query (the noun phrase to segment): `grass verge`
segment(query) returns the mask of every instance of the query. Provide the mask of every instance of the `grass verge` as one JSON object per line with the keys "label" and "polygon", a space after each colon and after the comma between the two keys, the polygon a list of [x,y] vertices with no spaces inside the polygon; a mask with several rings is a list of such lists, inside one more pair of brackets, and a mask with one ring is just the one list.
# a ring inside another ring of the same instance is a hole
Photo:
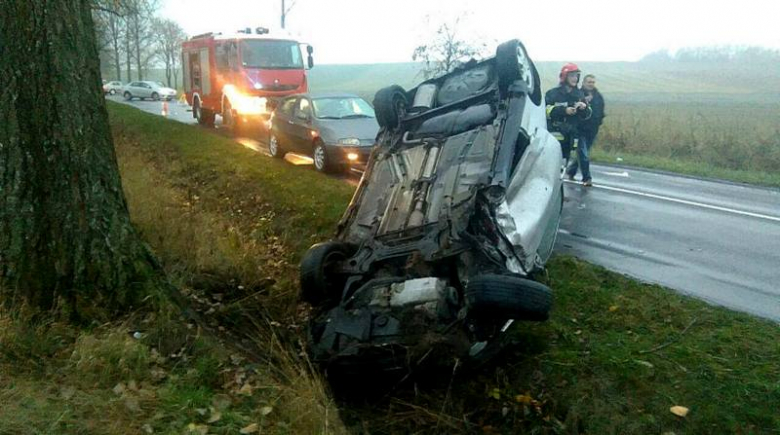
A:
{"label": "grass verge", "polygon": [[[0,368],[4,374],[0,387],[0,433],[149,433],[235,433],[254,424],[265,433],[338,433],[346,428],[356,433],[693,433],[780,433],[780,364],[780,330],[776,324],[701,303],[656,286],[644,285],[569,257],[559,257],[550,262],[550,285],[556,290],[556,308],[549,323],[521,325],[512,350],[479,373],[449,373],[401,386],[388,395],[371,401],[337,398],[338,412],[321,380],[300,355],[306,309],[295,305],[297,262],[307,245],[330,237],[353,189],[341,181],[262,156],[205,129],[176,124],[125,106],[111,105],[110,109],[122,176],[134,222],[161,260],[173,282],[187,293],[212,333],[200,332],[167,313],[79,332],[57,324],[35,325],[5,316],[0,335]],[[677,417],[668,410],[677,404],[691,409],[686,418]],[[144,332],[141,341],[131,337],[136,330]]]}
{"label": "grass verge", "polygon": [[659,156],[636,154],[614,151],[606,151],[599,148],[598,144],[592,151],[591,158],[594,162],[651,169],[710,179],[715,179],[771,187],[780,187],[780,174],[767,172],[747,170],[730,169],[718,167],[711,164],[689,160],[668,158]]}

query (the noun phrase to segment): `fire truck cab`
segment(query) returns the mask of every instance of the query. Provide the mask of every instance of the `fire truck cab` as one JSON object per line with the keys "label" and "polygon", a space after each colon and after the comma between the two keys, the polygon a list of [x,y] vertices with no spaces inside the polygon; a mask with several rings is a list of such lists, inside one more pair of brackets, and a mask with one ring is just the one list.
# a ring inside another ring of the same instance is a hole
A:
{"label": "fire truck cab", "polygon": [[[182,58],[184,86],[187,101],[192,107],[193,116],[202,125],[213,126],[215,115],[220,114],[226,127],[236,129],[245,123],[258,122],[263,126],[268,118],[275,99],[293,94],[304,93],[308,90],[306,70],[313,67],[312,47],[301,43],[286,35],[270,35],[268,29],[258,27],[254,32],[248,28],[233,34],[209,33],[195,36],[182,43]],[[305,45],[307,53],[306,65],[300,47]]]}

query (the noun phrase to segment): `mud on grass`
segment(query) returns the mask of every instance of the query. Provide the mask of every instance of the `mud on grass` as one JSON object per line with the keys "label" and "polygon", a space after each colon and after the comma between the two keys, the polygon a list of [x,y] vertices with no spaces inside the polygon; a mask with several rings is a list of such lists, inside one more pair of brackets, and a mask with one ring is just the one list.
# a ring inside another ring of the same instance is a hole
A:
{"label": "mud on grass", "polygon": [[[438,376],[408,382],[373,400],[338,397],[341,419],[354,433],[667,433],[779,433],[780,419],[776,411],[780,398],[780,332],[778,325],[688,299],[656,286],[643,285],[572,258],[560,257],[551,261],[549,274],[556,305],[550,322],[521,325],[515,335],[516,345],[493,364],[476,373],[460,374],[458,370],[442,370]],[[169,122],[128,107],[110,106],[125,184],[135,221],[174,277],[212,308],[216,317],[265,310],[273,317],[238,339],[249,355],[263,343],[270,343],[293,360],[287,378],[288,392],[312,387],[324,395],[324,387],[300,369],[297,357],[305,310],[294,305],[297,260],[310,244],[329,238],[353,188],[304,168],[295,167],[261,156],[207,130]],[[193,285],[205,275],[216,276],[216,282],[232,282],[230,290]],[[171,188],[171,204],[149,199],[157,186]],[[143,174],[155,188],[139,185],[134,194],[130,173]],[[214,297],[233,298],[232,311],[222,312]],[[686,418],[675,417],[668,409],[677,404],[691,409]],[[240,287],[263,288],[256,296],[242,296]],[[269,331],[279,331],[274,340],[263,339]],[[329,413],[326,406],[310,412]]]}

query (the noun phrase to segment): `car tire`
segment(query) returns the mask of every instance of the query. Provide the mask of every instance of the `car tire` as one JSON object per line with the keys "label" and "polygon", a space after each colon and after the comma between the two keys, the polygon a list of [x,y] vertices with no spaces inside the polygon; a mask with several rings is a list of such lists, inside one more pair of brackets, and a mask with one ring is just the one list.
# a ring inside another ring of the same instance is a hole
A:
{"label": "car tire", "polygon": [[529,96],[534,104],[539,105],[541,102],[541,96],[540,79],[537,70],[528,56],[526,51],[522,44],[517,40],[512,40],[502,44],[497,47],[495,60],[496,70],[498,78],[500,92],[505,95],[512,84],[519,79],[523,79],[524,72],[521,69],[520,61],[518,60],[519,56],[526,58],[531,68],[530,75],[526,75],[525,78],[529,83]]}
{"label": "car tire", "polygon": [[335,167],[329,160],[327,150],[325,144],[321,141],[318,140],[314,145],[312,153],[312,158],[314,162],[315,169],[319,172],[324,173],[332,173],[336,172]]}
{"label": "car tire", "polygon": [[123,94],[124,99],[128,101],[131,101],[133,97],[131,93],[127,91]]}
{"label": "car tire", "polygon": [[406,111],[408,104],[406,93],[402,87],[397,85],[393,85],[377,91],[373,103],[377,121],[381,128],[396,129],[400,124],[400,122]]}
{"label": "car tire", "polygon": [[510,319],[536,321],[543,321],[548,320],[553,301],[552,292],[548,287],[541,283],[517,276],[509,275],[485,274],[475,276],[469,280],[465,294],[466,303],[469,308],[469,314],[476,318]]}
{"label": "car tire", "polygon": [[341,299],[341,293],[346,282],[346,276],[339,276],[332,271],[336,262],[346,260],[354,254],[354,249],[351,245],[341,242],[331,241],[313,245],[303,256],[300,266],[300,299],[313,305],[319,305],[327,301],[336,302]]}
{"label": "car tire", "polygon": [[157,92],[153,92],[151,95],[151,99],[154,101],[158,101],[159,99],[160,98],[158,93]]}
{"label": "car tire", "polygon": [[109,94],[113,96],[114,95],[116,94],[116,90],[112,89],[109,92]]}
{"label": "car tire", "polygon": [[272,157],[282,159],[286,154],[286,152],[282,146],[276,135],[272,132],[269,136],[268,146],[269,152]]}

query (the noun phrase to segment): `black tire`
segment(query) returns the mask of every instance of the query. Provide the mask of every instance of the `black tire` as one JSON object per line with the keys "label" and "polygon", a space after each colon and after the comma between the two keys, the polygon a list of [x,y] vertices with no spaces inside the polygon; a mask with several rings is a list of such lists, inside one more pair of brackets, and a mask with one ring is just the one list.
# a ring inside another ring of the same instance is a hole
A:
{"label": "black tire", "polygon": [[378,124],[383,128],[394,129],[398,127],[402,118],[405,114],[408,106],[408,102],[406,93],[402,87],[397,85],[393,85],[377,91],[373,103]]}
{"label": "black tire", "polygon": [[129,91],[125,91],[123,95],[124,99],[128,101],[131,101],[133,97],[131,93]]}
{"label": "black tire", "polygon": [[312,158],[314,162],[314,167],[318,172],[332,174],[338,172],[338,166],[333,164],[328,156],[327,148],[322,141],[318,140],[314,145],[312,151]]}
{"label": "black tire", "polygon": [[[511,40],[502,44],[497,47],[495,60],[500,92],[505,95],[509,87],[518,79],[525,79],[530,81],[528,90],[530,98],[534,104],[539,105],[541,102],[541,92],[539,74],[530,58],[528,57],[527,52],[522,44],[517,40]],[[528,60],[531,70],[524,73],[531,73],[524,76],[518,57],[521,56]]]}
{"label": "black tire", "polygon": [[113,96],[114,95],[116,94],[116,90],[115,89],[111,89],[109,92],[109,94]]}
{"label": "black tire", "polygon": [[195,102],[193,105],[193,115],[197,120],[199,124],[205,126],[210,127],[214,127],[214,114],[210,110],[202,108],[199,100],[195,100]]}
{"label": "black tire", "polygon": [[151,95],[152,100],[154,101],[158,101],[159,99],[159,94],[157,92],[153,92]]}
{"label": "black tire", "polygon": [[275,133],[271,132],[269,135],[268,145],[269,153],[272,157],[280,159],[284,158],[286,152],[283,147]]}
{"label": "black tire", "polygon": [[505,93],[509,86],[520,77],[520,66],[518,60],[518,51],[520,49],[518,40],[512,40],[501,44],[497,47],[495,60],[500,92]]}
{"label": "black tire", "polygon": [[333,268],[337,262],[346,260],[353,255],[354,249],[351,245],[339,242],[332,241],[313,245],[305,254],[300,265],[300,299],[313,305],[318,305],[328,301],[338,302],[341,297],[341,293],[346,282],[346,276],[339,276],[334,273]]}
{"label": "black tire", "polygon": [[477,275],[469,280],[465,294],[466,303],[469,308],[469,314],[476,318],[511,319],[519,320],[542,321],[548,320],[553,301],[552,292],[547,286],[538,282],[516,276],[491,274]]}

